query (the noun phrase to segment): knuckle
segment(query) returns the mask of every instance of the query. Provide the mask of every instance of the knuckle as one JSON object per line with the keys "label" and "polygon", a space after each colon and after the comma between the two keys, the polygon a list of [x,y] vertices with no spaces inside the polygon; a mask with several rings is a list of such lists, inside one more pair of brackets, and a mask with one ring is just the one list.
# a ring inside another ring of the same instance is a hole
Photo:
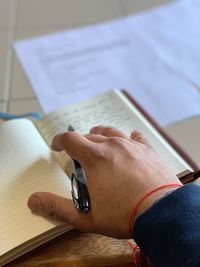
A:
{"label": "knuckle", "polygon": [[51,197],[43,208],[44,213],[48,216],[52,218],[54,218],[58,219],[62,221],[68,222],[69,221],[68,217],[64,208],[58,207],[58,204],[55,199],[52,198]]}
{"label": "knuckle", "polygon": [[74,135],[75,133],[71,131],[70,131],[63,133],[63,137],[62,135],[63,141],[64,143],[69,141]]}
{"label": "knuckle", "polygon": [[91,227],[88,227],[88,224],[85,224],[83,218],[80,219],[82,220],[76,218],[73,222],[73,223],[72,225],[77,229],[83,232],[88,232],[90,228],[91,231]]}
{"label": "knuckle", "polygon": [[101,144],[98,144],[96,145],[94,150],[90,151],[91,152],[87,154],[85,160],[87,161],[87,165],[91,165],[89,166],[96,164],[97,161],[101,161],[105,159],[107,154],[105,150]]}
{"label": "knuckle", "polygon": [[155,149],[148,143],[144,143],[142,144],[146,151],[155,151]]}
{"label": "knuckle", "polygon": [[124,138],[120,137],[110,137],[109,139],[110,143],[114,144],[112,145],[124,146],[127,142],[128,141]]}
{"label": "knuckle", "polygon": [[70,225],[75,226],[73,227],[77,228],[77,226],[79,223],[79,218],[78,216],[73,214],[69,214],[63,213],[59,218],[60,220],[66,222]]}
{"label": "knuckle", "polygon": [[116,131],[116,129],[112,127],[107,126],[109,127],[104,127],[103,132],[103,134],[108,135],[114,135],[114,134]]}
{"label": "knuckle", "polygon": [[56,217],[57,215],[56,203],[54,199],[50,198],[49,198],[47,202],[43,205],[42,209],[48,216],[52,217]]}
{"label": "knuckle", "polygon": [[86,138],[92,138],[97,135],[94,134],[92,133],[88,133],[84,135]]}
{"label": "knuckle", "polygon": [[157,151],[152,145],[148,144],[147,143],[148,150],[152,152],[153,153],[154,153],[158,155],[159,153]]}
{"label": "knuckle", "polygon": [[107,154],[105,148],[104,150],[102,146],[98,146],[100,147],[97,147],[95,154],[95,158],[99,160],[103,160],[107,158]]}
{"label": "knuckle", "polygon": [[102,135],[106,135],[108,133],[112,132],[113,128],[108,126],[100,126],[97,128],[99,133]]}
{"label": "knuckle", "polygon": [[109,131],[113,131],[114,129],[114,128],[109,126],[105,126],[103,130],[106,132]]}
{"label": "knuckle", "polygon": [[157,151],[150,145],[148,144],[141,144],[143,151],[144,154],[147,155],[158,155]]}
{"label": "knuckle", "polygon": [[70,225],[72,225],[77,228],[79,227],[77,227],[79,224],[79,218],[78,214],[69,214],[67,221]]}

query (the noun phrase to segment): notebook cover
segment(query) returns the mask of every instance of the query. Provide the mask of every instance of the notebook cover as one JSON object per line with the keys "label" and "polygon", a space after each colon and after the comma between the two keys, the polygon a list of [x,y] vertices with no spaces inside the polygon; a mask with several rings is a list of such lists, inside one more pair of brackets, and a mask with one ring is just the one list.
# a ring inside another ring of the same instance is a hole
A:
{"label": "notebook cover", "polygon": [[167,134],[165,130],[159,125],[145,109],[127,92],[129,91],[123,90],[122,91],[124,94],[137,108],[147,119],[157,130],[165,139],[178,153],[191,167],[194,171],[200,170],[198,165],[186,151],[178,144],[174,140],[171,136]]}

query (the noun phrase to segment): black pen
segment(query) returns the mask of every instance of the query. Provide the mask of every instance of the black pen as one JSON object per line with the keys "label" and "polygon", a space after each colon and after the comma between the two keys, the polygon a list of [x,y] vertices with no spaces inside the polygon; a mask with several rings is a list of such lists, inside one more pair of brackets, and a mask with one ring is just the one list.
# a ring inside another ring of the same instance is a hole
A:
{"label": "black pen", "polygon": [[[72,196],[75,207],[76,208],[85,213],[89,211],[90,209],[90,199],[87,187],[87,181],[84,170],[83,169],[78,161],[74,159],[72,159],[73,172],[71,177],[72,191]],[[75,131],[73,127],[72,126],[68,126],[68,131]],[[75,181],[75,185],[74,187],[74,183]]]}

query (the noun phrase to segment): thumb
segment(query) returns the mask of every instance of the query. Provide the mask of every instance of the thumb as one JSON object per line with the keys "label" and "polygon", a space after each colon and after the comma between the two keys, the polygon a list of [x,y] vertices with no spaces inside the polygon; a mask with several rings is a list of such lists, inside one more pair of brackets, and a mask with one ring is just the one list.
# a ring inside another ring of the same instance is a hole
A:
{"label": "thumb", "polygon": [[73,201],[69,199],[62,197],[52,193],[46,192],[37,192],[35,193],[34,193],[29,197],[27,205],[32,211],[40,214],[44,216],[48,216],[53,218],[58,219],[67,223],[75,226],[79,216],[79,214],[75,208],[74,209]]}

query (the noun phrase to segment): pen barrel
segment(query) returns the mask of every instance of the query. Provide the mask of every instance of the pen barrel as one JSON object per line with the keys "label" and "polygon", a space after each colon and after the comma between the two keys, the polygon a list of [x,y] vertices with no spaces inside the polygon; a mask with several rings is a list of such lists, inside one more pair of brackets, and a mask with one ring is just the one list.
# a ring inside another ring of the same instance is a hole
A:
{"label": "pen barrel", "polygon": [[72,162],[76,178],[77,189],[79,206],[81,211],[86,212],[88,212],[90,208],[90,200],[88,191],[87,186],[87,179],[85,175],[85,173],[81,166],[79,162],[75,160],[72,161]]}
{"label": "pen barrel", "polygon": [[[79,169],[80,171],[83,170],[80,164],[77,160],[72,159],[72,164],[73,168],[76,173],[77,176],[78,174]],[[81,171],[79,175],[82,175]],[[85,174],[84,175],[85,177]]]}
{"label": "pen barrel", "polygon": [[87,187],[87,185],[82,183],[79,181],[77,181],[78,193],[79,205],[80,209],[84,212],[88,212],[90,208],[90,202],[89,195]]}

